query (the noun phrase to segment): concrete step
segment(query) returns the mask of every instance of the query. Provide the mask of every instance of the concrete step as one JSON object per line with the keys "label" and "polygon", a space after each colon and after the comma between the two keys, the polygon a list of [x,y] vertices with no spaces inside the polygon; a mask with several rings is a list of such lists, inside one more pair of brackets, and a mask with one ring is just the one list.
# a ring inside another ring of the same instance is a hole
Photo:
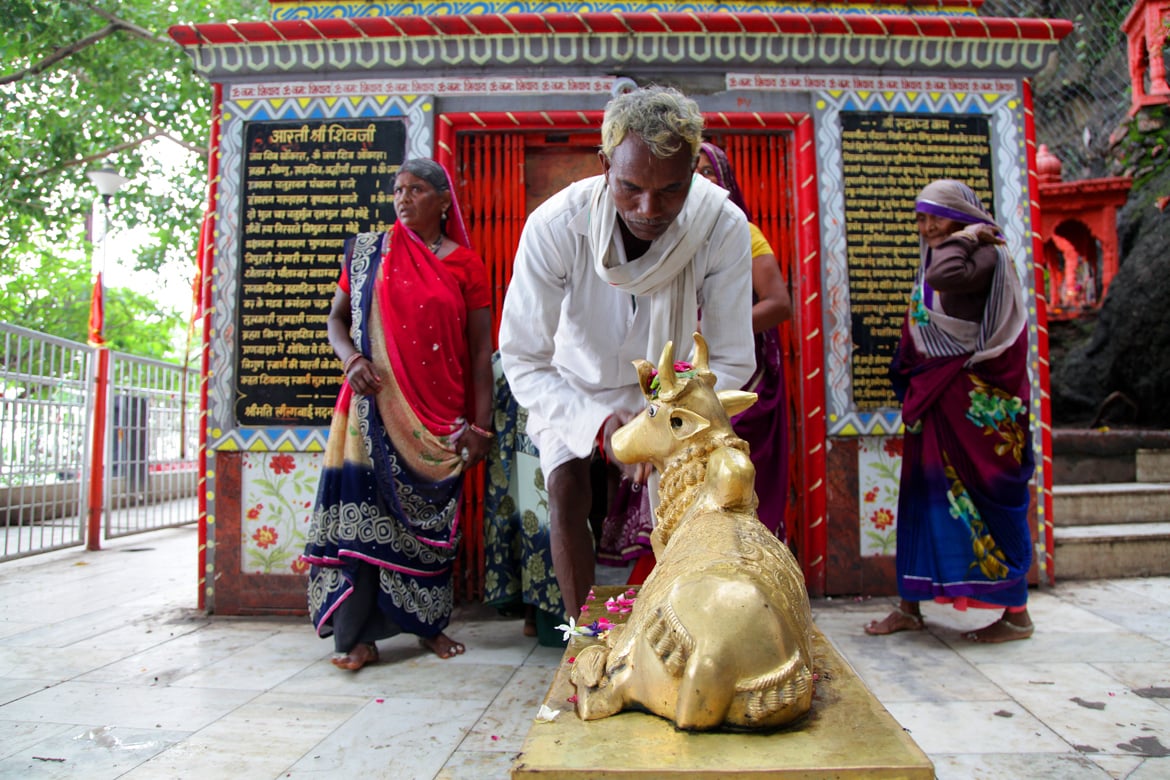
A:
{"label": "concrete step", "polygon": [[1135,451],[1136,470],[1136,479],[1141,482],[1163,482],[1170,483],[1170,450],[1160,449],[1139,449]]}
{"label": "concrete step", "polygon": [[1056,526],[1063,527],[1118,523],[1151,523],[1170,521],[1170,483],[1121,483],[1079,484],[1059,484],[1053,486],[1053,521]]}
{"label": "concrete step", "polygon": [[1057,581],[1071,579],[1099,579],[1170,575],[1170,522],[1144,522],[1062,527],[1054,527],[1054,568]]}
{"label": "concrete step", "polygon": [[1134,452],[1145,450],[1170,452],[1170,430],[1076,429],[1055,428],[1052,432],[1053,484],[1152,482],[1170,482],[1170,477],[1137,476]]}

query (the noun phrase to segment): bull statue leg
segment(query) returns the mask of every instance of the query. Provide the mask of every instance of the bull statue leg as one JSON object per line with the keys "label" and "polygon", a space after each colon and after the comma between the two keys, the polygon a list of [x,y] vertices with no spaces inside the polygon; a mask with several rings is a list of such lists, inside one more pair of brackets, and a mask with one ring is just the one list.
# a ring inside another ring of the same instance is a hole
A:
{"label": "bull statue leg", "polygon": [[624,681],[620,679],[615,680],[608,676],[605,669],[610,649],[605,645],[591,645],[581,650],[575,660],[570,678],[577,690],[577,713],[582,720],[591,720],[611,716],[621,711],[626,703],[623,689]]}
{"label": "bull statue leg", "polygon": [[689,633],[696,638],[696,645],[683,670],[679,683],[674,721],[680,729],[703,730],[718,727],[725,718],[735,694],[736,681],[739,670],[736,664],[726,662],[729,645],[743,642],[743,635],[726,631],[708,631],[706,627],[718,624],[728,617],[724,606],[715,595],[725,584],[695,579],[678,583],[672,591],[670,600],[681,622],[690,628]]}
{"label": "bull statue leg", "polygon": [[[737,693],[737,685],[745,674],[750,676],[765,675],[784,662],[783,654],[795,651],[779,622],[780,617],[754,585],[734,576],[709,575],[680,582],[672,591],[670,600],[678,617],[697,642],[680,679],[674,720],[679,729],[710,730],[727,722]],[[777,648],[777,655],[760,656],[760,646]]]}

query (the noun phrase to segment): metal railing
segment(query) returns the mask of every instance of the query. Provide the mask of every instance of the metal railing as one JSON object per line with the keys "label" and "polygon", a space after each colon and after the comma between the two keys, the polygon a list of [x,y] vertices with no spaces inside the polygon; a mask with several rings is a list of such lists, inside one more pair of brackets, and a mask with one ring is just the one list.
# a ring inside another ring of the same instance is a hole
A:
{"label": "metal railing", "polygon": [[[91,509],[95,504],[102,520],[100,536],[110,538],[197,521],[198,373],[182,366],[108,351],[108,388],[99,394],[99,349],[0,322],[0,341],[3,347],[0,365],[0,561],[85,544],[96,549],[102,540],[89,537]],[[94,486],[94,453],[103,453],[101,471]],[[106,397],[105,408],[95,408],[95,398]],[[95,450],[94,436],[104,436]]]}

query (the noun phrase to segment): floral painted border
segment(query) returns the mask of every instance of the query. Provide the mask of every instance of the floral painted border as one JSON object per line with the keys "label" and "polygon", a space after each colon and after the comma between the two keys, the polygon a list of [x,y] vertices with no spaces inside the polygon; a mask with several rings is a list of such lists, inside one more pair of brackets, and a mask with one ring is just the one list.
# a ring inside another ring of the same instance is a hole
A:
{"label": "floral painted border", "polygon": [[309,568],[299,558],[303,550],[323,461],[323,453],[249,453],[244,453],[241,504],[241,567],[244,574],[303,574]]}
{"label": "floral painted border", "polygon": [[903,437],[885,437],[863,436],[859,438],[858,468],[860,540],[860,556],[894,555],[896,550],[897,505],[899,492],[903,444]]}

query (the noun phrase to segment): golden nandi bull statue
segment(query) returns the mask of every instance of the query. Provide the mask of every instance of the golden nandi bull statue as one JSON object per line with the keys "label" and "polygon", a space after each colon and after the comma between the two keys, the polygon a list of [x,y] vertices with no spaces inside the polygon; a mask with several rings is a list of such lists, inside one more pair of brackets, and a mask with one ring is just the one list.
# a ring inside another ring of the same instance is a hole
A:
{"label": "golden nandi bull statue", "polygon": [[647,408],[612,436],[613,453],[625,463],[650,461],[661,475],[656,526],[651,537],[658,563],[643,585],[627,622],[613,627],[602,644],[590,645],[578,653],[570,677],[576,688],[578,715],[585,720],[607,717],[625,709],[644,709],[671,720],[681,729],[767,729],[789,723],[809,710],[813,694],[811,613],[801,571],[789,550],[756,518],[755,474],[746,443],[733,432],[728,418],[756,401],[755,393],[714,390],[715,376],[709,371],[706,341],[696,332],[692,370],[676,373],[671,341],[664,347],[656,374],[648,360],[635,361]]}

